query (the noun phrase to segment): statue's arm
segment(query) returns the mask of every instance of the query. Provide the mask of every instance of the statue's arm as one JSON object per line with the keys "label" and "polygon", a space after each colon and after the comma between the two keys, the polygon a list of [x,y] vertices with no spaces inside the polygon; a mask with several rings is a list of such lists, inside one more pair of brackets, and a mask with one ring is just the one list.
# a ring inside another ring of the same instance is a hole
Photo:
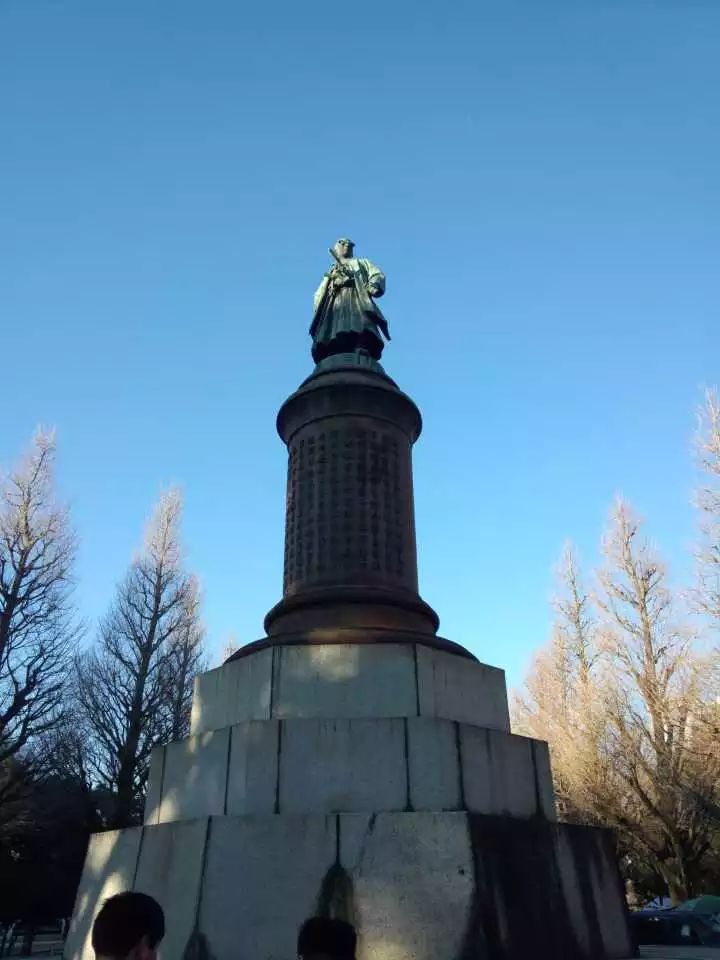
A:
{"label": "statue's arm", "polygon": [[384,294],[386,281],[384,274],[377,266],[367,259],[363,259],[362,262],[365,268],[367,275],[366,286],[369,294],[374,297],[379,297]]}
{"label": "statue's arm", "polygon": [[317,312],[318,307],[326,291],[329,280],[328,273],[323,278],[315,293],[313,303],[313,308],[314,312]]}

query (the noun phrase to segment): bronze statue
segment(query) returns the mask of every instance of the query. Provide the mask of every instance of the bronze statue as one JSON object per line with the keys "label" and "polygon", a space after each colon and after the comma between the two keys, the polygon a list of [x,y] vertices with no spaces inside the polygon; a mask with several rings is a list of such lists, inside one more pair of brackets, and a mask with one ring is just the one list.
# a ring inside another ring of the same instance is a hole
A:
{"label": "bronze statue", "polygon": [[312,356],[316,363],[332,355],[342,353],[356,353],[379,361],[384,345],[383,338],[390,340],[388,325],[374,299],[382,296],[385,290],[385,277],[381,270],[367,259],[354,257],[354,243],[343,237],[329,250],[335,261],[323,278],[314,296],[314,314],[310,330],[313,339]]}

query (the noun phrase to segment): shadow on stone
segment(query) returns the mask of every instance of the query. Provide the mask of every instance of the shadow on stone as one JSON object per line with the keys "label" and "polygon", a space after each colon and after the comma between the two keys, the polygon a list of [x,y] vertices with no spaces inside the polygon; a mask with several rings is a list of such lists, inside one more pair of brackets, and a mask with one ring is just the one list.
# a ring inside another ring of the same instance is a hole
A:
{"label": "shadow on stone", "polygon": [[207,939],[204,933],[198,930],[194,930],[190,936],[182,955],[182,960],[217,960],[209,947]]}
{"label": "shadow on stone", "polygon": [[337,862],[328,871],[323,879],[316,907],[316,915],[327,918],[342,920],[356,927],[357,916],[355,907],[353,883],[349,873]]}

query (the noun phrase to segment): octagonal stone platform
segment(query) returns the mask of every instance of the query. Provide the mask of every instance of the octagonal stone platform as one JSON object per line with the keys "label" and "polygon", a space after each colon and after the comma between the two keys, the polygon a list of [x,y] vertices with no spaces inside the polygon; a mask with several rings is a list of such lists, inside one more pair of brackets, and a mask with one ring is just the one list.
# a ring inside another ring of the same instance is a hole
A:
{"label": "octagonal stone platform", "polygon": [[466,810],[486,814],[556,818],[547,745],[510,734],[504,673],[500,670],[420,644],[278,646],[232,661],[196,679],[190,738],[156,748],[152,756],[145,816],[147,825],[215,815],[405,811],[410,810]]}
{"label": "octagonal stone platform", "polygon": [[610,836],[606,831],[553,823],[540,819],[520,820],[455,812],[399,812],[367,814],[211,817],[102,834],[92,837],[64,955],[80,960],[93,960],[89,934],[97,904],[116,891],[131,888],[154,895],[165,907],[168,933],[160,948],[161,960],[193,956],[223,960],[286,960],[294,955],[297,929],[307,916],[332,909],[353,920],[359,931],[358,960],[485,960],[491,958],[574,960],[593,957],[624,958],[634,955]]}
{"label": "octagonal stone platform", "polygon": [[155,749],[152,759],[145,817],[147,825],[212,815],[403,811],[408,810],[466,810],[487,814],[555,819],[555,809],[547,744],[500,731],[426,717],[374,719],[311,719],[252,721],[201,734]]}
{"label": "octagonal stone platform", "polygon": [[104,897],[121,889],[135,888],[156,896],[168,914],[168,934],[159,960],[235,960],[246,957],[281,960],[292,955],[297,928],[306,917],[318,912],[344,916],[357,925],[360,935],[358,960],[524,960],[531,957],[595,960],[630,957],[633,947],[610,833],[557,823],[547,744],[510,733],[503,671],[418,643],[281,646],[250,653],[196,679],[192,736],[155,749],[152,759],[144,827],[92,837],[65,952],[66,960],[91,960],[89,936],[93,918]]}
{"label": "octagonal stone platform", "polygon": [[510,729],[505,676],[503,670],[411,640],[392,643],[317,643],[305,645],[277,645],[232,661],[197,677],[192,707],[191,734],[199,734],[251,720],[303,718],[434,717],[506,731]]}

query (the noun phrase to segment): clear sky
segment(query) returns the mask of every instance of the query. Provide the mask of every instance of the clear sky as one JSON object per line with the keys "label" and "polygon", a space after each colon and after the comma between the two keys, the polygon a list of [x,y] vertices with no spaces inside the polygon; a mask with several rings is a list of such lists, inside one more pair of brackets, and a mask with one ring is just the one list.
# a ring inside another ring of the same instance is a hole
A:
{"label": "clear sky", "polygon": [[386,369],[422,408],[426,427],[414,453],[421,592],[441,615],[441,632],[519,679],[532,650],[546,639],[552,566],[568,536],[592,562],[610,502],[620,490],[638,507],[678,577],[686,576],[693,532],[691,438],[701,386],[720,381],[720,5],[714,0],[538,0],[486,2],[242,3],[230,0],[0,0],[0,461],[6,465],[22,450],[38,422],[58,427],[60,485],[81,538],[78,599],[91,623],[107,607],[161,486],[177,482],[185,492],[187,561],[202,579],[211,645],[218,650],[231,631],[244,643],[262,636],[262,615],[280,598],[286,453],[273,428],[277,407],[311,370],[307,332],[312,292],[328,263],[327,244],[348,234],[389,276],[384,306],[394,338],[384,357]]}

